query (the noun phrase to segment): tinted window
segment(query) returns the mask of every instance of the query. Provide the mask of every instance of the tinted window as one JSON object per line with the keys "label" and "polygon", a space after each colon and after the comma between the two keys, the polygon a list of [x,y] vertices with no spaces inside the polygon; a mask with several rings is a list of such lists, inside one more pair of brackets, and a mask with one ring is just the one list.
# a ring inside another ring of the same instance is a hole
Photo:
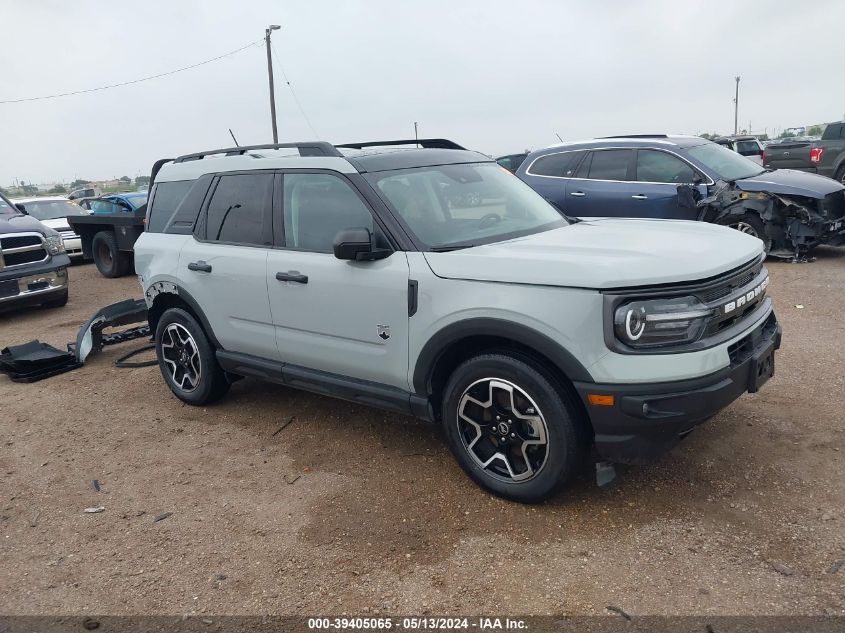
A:
{"label": "tinted window", "polygon": [[119,212],[122,210],[116,207],[110,200],[99,199],[90,201],[90,210],[96,214],[110,214]]}
{"label": "tinted window", "polygon": [[749,156],[760,155],[761,151],[756,141],[745,140],[747,141],[736,141],[736,151],[740,154],[744,156]]}
{"label": "tinted window", "polygon": [[594,151],[588,174],[588,178],[592,179],[609,180],[617,180],[622,181],[627,180],[628,165],[631,157],[631,150],[605,150],[601,151]]}
{"label": "tinted window", "polygon": [[148,218],[147,231],[162,232],[167,223],[195,181],[188,180],[184,181],[163,182],[155,184],[155,190]]}
{"label": "tinted window", "polygon": [[286,174],[284,177],[285,243],[287,247],[327,253],[333,252],[333,243],[338,232],[350,228],[366,228],[373,232],[374,228],[373,219],[369,209],[349,184],[340,178],[329,174]]}
{"label": "tinted window", "polygon": [[512,162],[512,157],[507,156],[505,157],[498,158],[496,162],[503,167],[509,170],[513,171],[514,169]]}
{"label": "tinted window", "polygon": [[528,174],[535,175],[561,177],[572,177],[574,169],[583,153],[584,152],[564,152],[543,156],[537,159],[531,164],[528,170]]}
{"label": "tinted window", "polygon": [[688,164],[676,157],[666,152],[651,150],[638,150],[637,163],[637,181],[644,182],[669,183],[692,183],[694,179],[694,171]]}
{"label": "tinted window", "polygon": [[272,174],[249,174],[225,176],[221,177],[208,206],[206,234],[207,240],[267,246],[272,245],[272,230],[271,232],[273,178]]}

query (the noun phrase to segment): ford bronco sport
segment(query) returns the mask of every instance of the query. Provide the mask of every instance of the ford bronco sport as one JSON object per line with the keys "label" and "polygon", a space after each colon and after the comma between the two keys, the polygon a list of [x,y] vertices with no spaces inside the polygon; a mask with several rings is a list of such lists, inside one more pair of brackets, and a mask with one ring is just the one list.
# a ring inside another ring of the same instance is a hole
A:
{"label": "ford bronco sport", "polygon": [[[136,266],[147,302],[161,373],[173,393],[188,404],[203,405],[221,397],[238,377],[254,377],[440,422],[454,456],[477,483],[500,495],[522,501],[543,500],[569,478],[593,445],[603,461],[639,463],[655,458],[743,393],[756,391],[772,374],[781,331],[766,293],[768,280],[761,240],[724,227],[682,221],[567,218],[516,177],[485,156],[442,139],[333,145],[322,142],[230,148],[156,162],[145,231],[135,245]],[[395,147],[419,142],[421,149]]]}

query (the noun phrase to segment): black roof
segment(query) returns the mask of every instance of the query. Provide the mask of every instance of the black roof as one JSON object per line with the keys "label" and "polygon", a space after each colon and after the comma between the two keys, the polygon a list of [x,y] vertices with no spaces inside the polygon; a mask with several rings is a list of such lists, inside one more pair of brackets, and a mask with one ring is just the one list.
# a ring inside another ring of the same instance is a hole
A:
{"label": "black roof", "polygon": [[484,162],[493,162],[493,159],[481,153],[469,150],[445,149],[422,149],[389,149],[367,150],[346,153],[345,158],[360,172],[375,172],[391,170],[452,164],[460,164]]}

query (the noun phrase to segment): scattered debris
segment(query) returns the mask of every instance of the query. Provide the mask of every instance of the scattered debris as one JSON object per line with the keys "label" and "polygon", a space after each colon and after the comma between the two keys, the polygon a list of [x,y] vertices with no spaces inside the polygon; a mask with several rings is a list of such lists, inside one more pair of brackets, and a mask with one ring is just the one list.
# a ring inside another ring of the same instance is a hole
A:
{"label": "scattered debris", "polygon": [[166,512],[156,516],[154,519],[154,523],[160,522],[161,521],[173,515],[173,512]]}
{"label": "scattered debris", "polygon": [[37,511],[33,513],[30,523],[30,527],[35,527],[37,526],[40,515],[40,511]]}
{"label": "scattered debris", "polygon": [[835,574],[841,569],[845,566],[845,559],[842,559],[835,561],[828,571],[829,574]]}
{"label": "scattered debris", "polygon": [[289,417],[287,421],[280,426],[272,435],[274,437],[290,424],[292,423],[295,418],[293,415]]}
{"label": "scattered debris", "polygon": [[97,507],[92,507],[86,508],[82,511],[85,513],[92,513],[90,514],[98,513],[102,513],[105,509],[105,507],[101,506],[95,506]]}
{"label": "scattered debris", "polygon": [[605,608],[611,612],[621,616],[626,620],[631,621],[632,617],[620,607],[610,605]]}
{"label": "scattered debris", "polygon": [[778,562],[772,562],[771,565],[772,568],[779,573],[784,576],[791,576],[794,574],[794,570],[790,567],[782,563]]}
{"label": "scattered debris", "polygon": [[290,485],[294,483],[300,478],[300,474],[292,474],[290,475],[286,474],[283,478],[286,483]]}
{"label": "scattered debris", "polygon": [[795,306],[794,307],[798,309],[804,309],[804,305],[802,304],[795,304]]}
{"label": "scattered debris", "polygon": [[92,485],[94,489],[98,492],[101,490],[100,483],[97,479],[95,479],[92,481]]}
{"label": "scattered debris", "polygon": [[228,577],[226,574],[222,573],[218,573],[214,575],[214,579],[218,581],[223,581],[227,579]]}
{"label": "scattered debris", "polygon": [[92,618],[85,618],[82,623],[83,628],[87,630],[95,630],[100,627],[100,623],[96,620]]}

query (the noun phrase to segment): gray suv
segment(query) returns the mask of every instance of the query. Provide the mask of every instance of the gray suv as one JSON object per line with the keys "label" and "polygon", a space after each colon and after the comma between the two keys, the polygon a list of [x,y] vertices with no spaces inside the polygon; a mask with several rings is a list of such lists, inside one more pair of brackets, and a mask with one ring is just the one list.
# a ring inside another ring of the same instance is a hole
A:
{"label": "gray suv", "polygon": [[221,397],[235,379],[253,377],[437,421],[459,463],[476,482],[498,495],[526,502],[542,500],[568,480],[594,445],[602,461],[640,463],[655,458],[746,391],[755,392],[772,374],[781,331],[772,309],[761,240],[724,227],[681,221],[600,219],[580,221],[564,216],[533,190],[489,158],[442,139],[332,145],[322,142],[231,148],[188,155],[154,165],[146,230],[135,244],[135,262],[149,310],[161,373],[175,396],[192,405],[203,405]]}

